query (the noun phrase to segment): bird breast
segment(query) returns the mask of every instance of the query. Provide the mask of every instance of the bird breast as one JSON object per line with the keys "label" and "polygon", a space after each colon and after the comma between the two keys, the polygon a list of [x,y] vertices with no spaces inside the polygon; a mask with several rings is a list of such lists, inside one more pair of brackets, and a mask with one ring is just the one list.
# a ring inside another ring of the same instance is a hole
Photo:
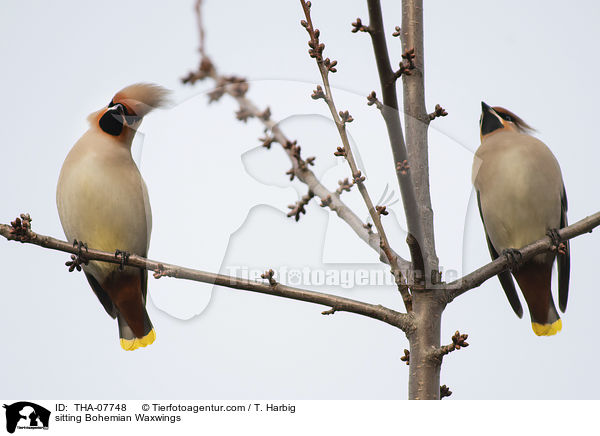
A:
{"label": "bird breast", "polygon": [[561,212],[561,196],[563,184],[559,165],[552,153],[545,144],[531,136],[514,132],[499,132],[485,138],[475,157],[473,167],[473,177],[474,185],[479,192],[484,223],[491,242],[498,252],[508,248],[520,248],[543,237],[549,228],[559,228]]}
{"label": "bird breast", "polygon": [[100,133],[89,131],[75,145],[66,158],[60,174],[57,192],[57,201],[60,218],[66,235],[71,240],[75,239],[85,242],[91,247],[105,251],[112,252],[118,249],[145,256],[147,253],[151,228],[151,213],[146,186],[132,158],[128,148]]}

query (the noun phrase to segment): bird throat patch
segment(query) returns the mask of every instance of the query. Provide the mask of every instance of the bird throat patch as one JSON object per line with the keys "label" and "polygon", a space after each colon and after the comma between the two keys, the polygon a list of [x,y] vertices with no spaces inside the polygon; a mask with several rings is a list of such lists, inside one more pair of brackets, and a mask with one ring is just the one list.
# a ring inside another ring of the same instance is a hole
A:
{"label": "bird throat patch", "polygon": [[114,136],[118,136],[122,133],[124,126],[124,122],[123,115],[116,109],[108,109],[103,116],[99,119],[99,125],[102,130],[107,133]]}

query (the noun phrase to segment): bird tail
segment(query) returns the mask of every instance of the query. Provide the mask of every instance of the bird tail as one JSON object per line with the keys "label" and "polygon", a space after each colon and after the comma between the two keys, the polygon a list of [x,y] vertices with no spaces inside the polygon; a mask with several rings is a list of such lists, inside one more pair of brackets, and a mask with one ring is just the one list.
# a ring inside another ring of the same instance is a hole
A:
{"label": "bird tail", "polygon": [[550,294],[550,298],[548,310],[548,314],[545,322],[537,322],[532,316],[532,328],[534,332],[537,336],[551,336],[557,333],[562,330],[562,322],[554,304],[553,300]]}
{"label": "bird tail", "polygon": [[550,324],[549,323],[543,324],[532,322],[532,328],[534,332],[537,336],[551,336],[557,333],[562,330],[562,321],[560,318],[554,322]]}
{"label": "bird tail", "polygon": [[539,336],[549,336],[554,335],[562,330],[562,322],[555,307],[551,292],[552,261],[539,262],[535,260],[531,260],[520,267],[514,274],[526,300],[530,313],[534,333]]}
{"label": "bird tail", "polygon": [[148,315],[145,307],[142,307],[143,311],[143,320],[144,326],[143,335],[140,337],[136,336],[121,314],[118,315],[118,323],[120,340],[120,344],[123,349],[127,351],[131,351],[152,344],[156,338],[156,334]]}

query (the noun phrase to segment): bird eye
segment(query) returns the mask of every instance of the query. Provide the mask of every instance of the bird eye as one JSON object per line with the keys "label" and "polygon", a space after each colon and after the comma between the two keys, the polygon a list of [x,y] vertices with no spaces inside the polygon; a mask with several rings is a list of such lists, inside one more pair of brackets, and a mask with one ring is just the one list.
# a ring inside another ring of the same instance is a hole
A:
{"label": "bird eye", "polygon": [[504,119],[507,121],[512,122],[513,120],[511,116],[509,115],[505,115]]}

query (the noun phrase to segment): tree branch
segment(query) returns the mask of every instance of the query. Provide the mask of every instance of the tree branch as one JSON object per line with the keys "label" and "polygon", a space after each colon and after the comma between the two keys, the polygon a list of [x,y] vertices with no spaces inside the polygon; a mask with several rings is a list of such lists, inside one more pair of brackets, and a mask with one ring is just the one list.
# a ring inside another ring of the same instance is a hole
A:
{"label": "tree branch", "polygon": [[435,247],[433,216],[430,194],[428,157],[428,128],[430,121],[425,104],[424,77],[423,11],[423,0],[404,0],[402,4],[402,15],[401,38],[404,57],[411,53],[413,68],[410,75],[403,75],[403,96],[405,116],[405,136],[411,169],[423,238],[419,240],[424,258],[427,282],[434,284],[439,281],[438,262]]}
{"label": "tree branch", "polygon": [[[509,261],[506,256],[502,255],[495,260],[485,265],[471,273],[445,286],[446,291],[444,298],[447,303],[471,289],[476,288],[490,278],[509,268]],[[585,233],[591,233],[594,228],[600,225],[600,211],[558,231],[558,235],[564,242]],[[556,251],[557,249],[550,237],[547,236],[520,249],[521,257],[519,264],[524,263],[536,255],[546,251]]]}
{"label": "tree branch", "polygon": [[[400,118],[396,86],[397,77],[391,65],[385,35],[380,0],[368,0],[369,24],[369,32],[373,47],[382,93],[382,104],[377,106],[381,112],[386,126],[395,165],[395,169],[407,222],[408,233],[414,237],[406,239],[417,242],[415,246],[411,247],[411,253],[421,252],[417,245],[421,246],[422,236],[422,222],[415,192],[415,180],[412,174],[412,167],[418,165],[410,160],[407,150]],[[375,94],[373,92],[368,100],[375,103]],[[417,277],[415,281],[420,281],[422,277]],[[417,259],[411,257],[414,264]],[[415,268],[415,272],[422,273]],[[420,259],[424,256],[420,254]]]}
{"label": "tree branch", "polygon": [[[311,192],[321,200],[321,205],[329,207],[333,211],[365,242],[380,255],[380,260],[389,265],[389,260],[385,253],[381,253],[381,239],[379,234],[374,232],[341,200],[338,192],[332,192],[322,185],[316,176],[307,166],[302,164],[294,150],[289,144],[293,144],[281,129],[276,121],[269,116],[265,118],[264,113],[246,95],[249,86],[246,81],[241,89],[239,78],[223,76],[218,73],[214,65],[204,52],[204,32],[200,31],[200,42],[201,52],[205,56],[201,60],[198,70],[189,74],[183,79],[183,83],[190,83],[207,78],[214,79],[217,88],[211,93],[211,98],[215,99],[224,94],[228,94],[238,102],[241,111],[260,120],[267,130],[271,132],[271,136],[263,139],[263,145],[269,149],[273,141],[280,144],[288,156],[292,164],[290,172],[302,182],[306,184]],[[397,260],[398,268],[406,275],[410,268],[410,263],[390,248],[392,256]],[[202,0],[197,0],[196,7],[196,12],[198,20],[198,27],[203,28],[201,9]]]}
{"label": "tree branch", "polygon": [[254,292],[318,304],[331,307],[333,311],[354,313],[376,319],[407,332],[413,328],[412,315],[398,312],[383,306],[358,301],[334,295],[301,289],[274,282],[273,278],[267,278],[268,284],[225,275],[196,270],[152,260],[133,254],[126,258],[117,257],[114,253],[110,253],[90,248],[83,251],[76,245],[31,231],[28,224],[30,217],[26,225],[22,225],[22,221],[18,219],[10,225],[0,224],[0,234],[9,240],[32,244],[51,249],[79,255],[83,258],[84,262],[93,260],[131,266],[155,272],[155,278],[166,276],[175,278],[212,284],[238,290]]}
{"label": "tree branch", "polygon": [[407,311],[412,311],[412,304],[410,294],[397,259],[391,248],[381,221],[381,213],[374,205],[364,182],[365,178],[356,163],[352,149],[347,135],[346,124],[354,120],[347,111],[337,111],[333,97],[329,80],[329,72],[336,72],[335,66],[338,61],[332,61],[328,58],[323,58],[324,45],[319,40],[320,31],[313,26],[310,11],[310,2],[300,0],[306,19],[301,22],[302,26],[306,29],[310,37],[309,44],[309,55],[315,59],[323,82],[324,91],[318,87],[314,94],[325,100],[335,123],[343,145],[344,156],[350,168],[354,184],[356,184],[380,237],[380,246],[387,259],[390,266],[398,288],[402,296]]}
{"label": "tree branch", "polygon": [[[357,235],[361,239],[380,255],[381,253],[380,242],[380,236],[376,233],[371,232],[365,224],[340,198],[339,194],[331,191],[322,184],[312,170],[305,165],[301,164],[291,147],[286,148],[286,144],[292,143],[284,133],[277,122],[270,117],[266,119],[260,117],[263,112],[253,102],[244,95],[240,95],[234,84],[223,85],[223,92],[234,98],[242,109],[260,120],[272,136],[272,141],[281,144],[292,164],[293,174],[302,182],[328,207],[338,215]],[[398,261],[400,269],[407,272],[411,264],[393,250],[393,254]],[[217,83],[222,82],[224,77],[219,74],[211,63],[211,72],[208,77],[212,78]],[[389,264],[388,259],[382,254],[380,260]]]}

